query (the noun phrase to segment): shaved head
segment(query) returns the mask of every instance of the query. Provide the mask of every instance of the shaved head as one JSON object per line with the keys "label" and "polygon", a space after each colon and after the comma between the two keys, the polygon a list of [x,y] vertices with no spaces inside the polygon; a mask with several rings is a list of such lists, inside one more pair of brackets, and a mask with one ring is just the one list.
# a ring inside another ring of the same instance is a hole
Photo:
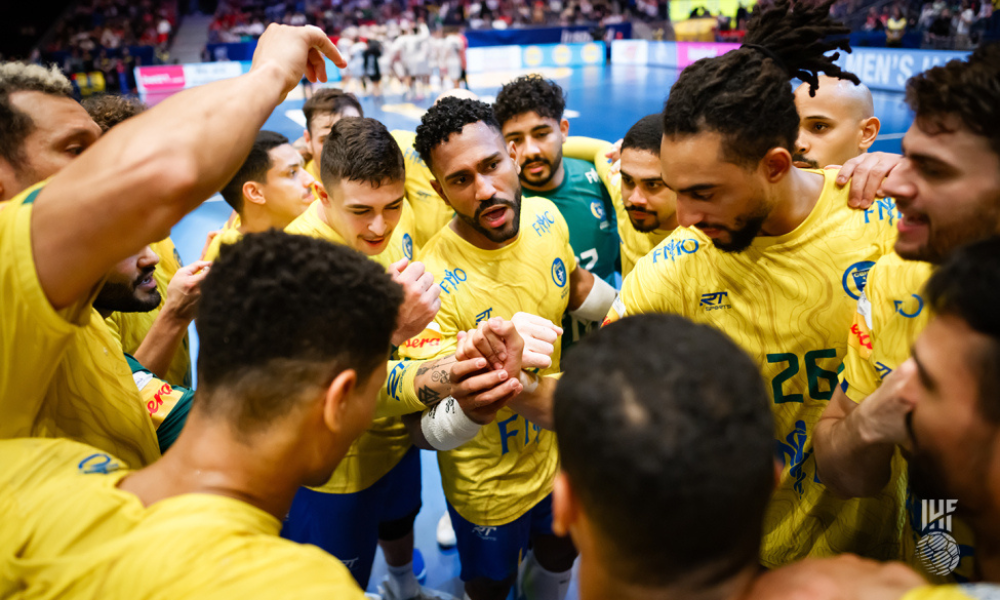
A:
{"label": "shaved head", "polygon": [[800,131],[796,146],[796,165],[800,167],[820,168],[831,165],[841,165],[848,160],[866,152],[877,136],[880,125],[874,114],[874,106],[871,91],[863,84],[855,84],[849,81],[820,75],[819,84],[814,96],[810,96],[808,84],[802,84],[795,92],[795,102],[800,118]]}

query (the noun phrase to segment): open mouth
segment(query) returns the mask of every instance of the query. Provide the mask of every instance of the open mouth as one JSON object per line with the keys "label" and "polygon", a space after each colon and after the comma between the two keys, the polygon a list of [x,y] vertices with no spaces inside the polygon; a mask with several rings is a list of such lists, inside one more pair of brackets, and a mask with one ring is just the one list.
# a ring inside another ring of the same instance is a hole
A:
{"label": "open mouth", "polygon": [[905,233],[928,225],[929,221],[924,215],[903,213],[903,218],[899,221],[898,228],[900,232]]}
{"label": "open mouth", "polygon": [[507,206],[495,206],[481,213],[480,218],[488,227],[495,228],[502,226],[506,220],[506,216]]}
{"label": "open mouth", "polygon": [[136,289],[146,291],[151,291],[156,288],[156,283],[152,271],[136,283]]}
{"label": "open mouth", "polygon": [[525,165],[524,170],[533,175],[539,175],[543,172],[547,165],[546,163],[540,162],[533,162]]}

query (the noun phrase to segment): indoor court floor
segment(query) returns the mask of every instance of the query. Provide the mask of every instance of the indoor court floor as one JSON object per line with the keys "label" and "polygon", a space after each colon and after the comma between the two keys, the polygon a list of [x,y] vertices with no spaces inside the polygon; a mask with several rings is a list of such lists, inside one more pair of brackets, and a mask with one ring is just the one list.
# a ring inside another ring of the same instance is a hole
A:
{"label": "indoor court floor", "polygon": [[[678,75],[677,69],[626,65],[608,65],[577,68],[559,68],[473,75],[469,76],[470,88],[490,103],[501,85],[520,75],[536,71],[560,84],[566,93],[570,135],[580,135],[614,141],[622,138],[630,126],[645,115],[661,111],[667,94]],[[438,520],[446,510],[435,455],[422,450],[423,508],[416,522],[416,545],[423,555],[427,572],[425,585],[462,597],[459,560],[454,549],[444,552],[437,547],[435,533]],[[181,221],[173,230],[172,237],[185,264],[198,260],[208,232],[220,228],[230,214],[230,208],[217,194]],[[431,105],[436,93],[423,100],[408,101],[399,96],[385,95],[377,101],[370,97],[360,98],[366,116],[379,119],[390,129],[415,130],[422,113]],[[875,91],[875,111],[882,123],[881,134],[872,149],[900,153],[900,140],[913,119],[900,93]],[[278,107],[263,128],[282,133],[292,141],[301,136],[305,120],[301,112],[302,99],[288,100]],[[381,555],[377,558],[368,590],[374,592],[386,571]],[[192,355],[197,353],[197,344],[192,327]],[[569,598],[577,598],[574,584],[571,588]]]}

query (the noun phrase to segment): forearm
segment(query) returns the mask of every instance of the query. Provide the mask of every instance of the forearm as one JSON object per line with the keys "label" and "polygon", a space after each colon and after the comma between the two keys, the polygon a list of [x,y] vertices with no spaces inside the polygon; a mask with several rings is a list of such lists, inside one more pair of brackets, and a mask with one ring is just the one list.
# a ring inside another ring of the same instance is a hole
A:
{"label": "forearm", "polygon": [[[891,462],[895,444],[876,439],[868,432],[864,421],[866,417],[861,405],[848,411],[838,411],[832,400],[833,411],[829,407],[817,425],[814,435],[814,449],[819,476],[825,485],[835,493],[846,498],[874,496],[886,486],[891,473]],[[839,391],[840,403],[853,402]]]}
{"label": "forearm", "polygon": [[554,430],[553,407],[554,392],[558,379],[554,377],[543,377],[539,380],[537,388],[530,392],[526,390],[510,401],[507,406],[531,422],[547,430]]}
{"label": "forearm", "polygon": [[159,378],[165,378],[170,365],[188,329],[189,321],[174,317],[165,310],[161,310],[147,334],[133,356],[141,364]]}
{"label": "forearm", "polygon": [[246,75],[188,90],[168,99],[155,108],[121,124],[52,179],[36,200],[32,216],[32,239],[37,271],[45,292],[55,307],[66,306],[88,292],[116,262],[139,251],[145,245],[168,236],[172,226],[227,182],[245,158],[258,130],[282,97],[282,81],[278,69],[265,66]]}

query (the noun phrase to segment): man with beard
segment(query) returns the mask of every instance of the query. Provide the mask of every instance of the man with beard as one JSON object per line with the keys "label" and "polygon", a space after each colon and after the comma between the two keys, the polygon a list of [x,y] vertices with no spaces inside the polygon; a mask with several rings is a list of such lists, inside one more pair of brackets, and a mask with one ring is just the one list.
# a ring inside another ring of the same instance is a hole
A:
{"label": "man with beard", "polygon": [[836,372],[848,345],[841,331],[848,326],[868,269],[892,247],[896,211],[868,214],[848,208],[846,189],[835,186],[836,171],[803,171],[793,166],[792,154],[800,123],[788,81],[793,76],[815,83],[818,71],[851,79],[824,54],[836,48],[846,49],[846,29],[829,17],[830,0],[812,7],[783,0],[754,17],[743,48],[695,63],[683,71],[672,89],[665,105],[661,157],[663,181],[677,194],[678,229],[639,262],[626,280],[609,320],[646,312],[676,313],[724,330],[756,360],[772,396],[776,430],[776,456],[783,462],[781,478],[765,514],[760,561],[771,569],[805,557],[852,552],[873,558],[890,559],[901,556],[902,523],[897,520],[899,497],[890,494],[870,500],[836,498],[817,478],[812,445],[813,431],[837,384]]}
{"label": "man with beard", "polygon": [[[497,95],[494,110],[506,141],[514,144],[520,167],[521,185],[536,196],[548,199],[559,209],[569,227],[571,243],[578,263],[596,276],[614,285],[619,253],[615,224],[614,206],[592,163],[563,156],[563,145],[569,133],[569,121],[564,118],[565,102],[563,90],[555,82],[533,75],[521,77],[505,85]],[[598,325],[600,321],[582,322],[566,315],[562,321],[565,332],[562,342],[564,351]]]}
{"label": "man with beard", "polygon": [[833,165],[843,165],[849,160],[866,153],[877,138],[880,128],[880,120],[875,116],[872,94],[866,85],[821,75],[818,80],[820,86],[811,93],[809,83],[803,83],[795,90],[795,103],[800,119],[799,133],[793,157],[795,167],[817,169]]}
{"label": "man with beard", "polygon": [[[843,387],[838,387],[816,430],[816,460],[824,483],[845,497],[869,496],[902,478],[902,460],[894,449],[905,440],[903,418],[910,408],[896,397],[901,381],[891,374],[906,360],[913,342],[932,317],[923,289],[935,265],[941,263],[961,244],[1000,234],[1000,97],[995,84],[1000,74],[1000,43],[980,47],[967,61],[953,61],[915,76],[907,83],[907,101],[917,117],[902,142],[906,158],[891,171],[881,188],[894,197],[903,216],[894,253],[881,258],[870,271],[867,286],[859,299],[841,379]],[[921,534],[920,514],[911,515],[914,534]],[[872,215],[886,208],[879,203],[867,211]],[[956,532],[963,545],[967,544],[960,526]],[[960,573],[968,573],[972,566],[964,564]],[[912,550],[916,535],[908,536]],[[962,547],[963,554],[969,554],[972,548]]]}
{"label": "man with beard", "polygon": [[[449,354],[456,345],[458,333],[497,316],[507,319],[521,311],[556,321],[568,310],[591,321],[615,299],[614,288],[576,265],[566,223],[555,206],[545,198],[522,198],[514,143],[505,142],[490,105],[469,99],[447,98],[428,110],[417,129],[416,148],[434,175],[433,187],[457,215],[425,246],[421,258],[440,283],[442,306],[430,327],[401,349],[403,356],[427,358]],[[473,430],[474,437],[460,447],[432,442],[435,421],[451,409],[448,403],[426,413],[410,431],[423,446],[437,450],[451,520],[455,529],[466,595],[473,600],[505,599],[530,543],[534,549],[525,566],[522,587],[527,598],[564,598],[575,553],[571,543],[552,536],[550,495],[558,461],[554,434],[544,429],[552,417],[517,399],[498,412],[494,423]],[[560,351],[557,340],[550,368],[540,370],[541,375],[558,372]],[[536,375],[521,372],[527,388],[536,387]]]}

